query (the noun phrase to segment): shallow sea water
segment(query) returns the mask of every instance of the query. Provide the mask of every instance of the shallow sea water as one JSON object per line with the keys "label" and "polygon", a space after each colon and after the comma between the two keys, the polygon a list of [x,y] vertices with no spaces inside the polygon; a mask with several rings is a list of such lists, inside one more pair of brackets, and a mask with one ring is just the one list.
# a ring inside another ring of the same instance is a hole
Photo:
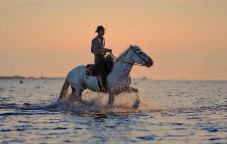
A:
{"label": "shallow sea water", "polygon": [[[131,85],[140,91],[141,105],[137,110],[131,108],[135,98],[135,94],[122,94],[117,97],[114,107],[110,109],[105,108],[104,106],[108,99],[107,95],[86,90],[83,94],[83,99],[90,101],[93,105],[82,105],[75,103],[75,105],[69,106],[55,102],[61,89],[64,79],[29,79],[23,80],[15,79],[13,80],[0,80],[0,143],[68,143],[111,143],[139,143],[143,144],[150,143],[166,143],[171,144],[190,143],[188,144],[198,143],[227,144],[227,81],[161,81],[141,79],[134,79]],[[22,105],[29,102],[32,105]]]}

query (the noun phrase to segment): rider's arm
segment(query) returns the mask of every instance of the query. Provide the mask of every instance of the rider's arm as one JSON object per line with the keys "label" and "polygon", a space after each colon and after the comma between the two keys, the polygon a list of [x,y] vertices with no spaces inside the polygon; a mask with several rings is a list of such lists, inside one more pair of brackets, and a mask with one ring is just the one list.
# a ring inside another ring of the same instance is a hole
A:
{"label": "rider's arm", "polygon": [[91,52],[95,54],[105,54],[106,53],[106,49],[102,47],[101,48],[97,39],[93,39],[92,41]]}

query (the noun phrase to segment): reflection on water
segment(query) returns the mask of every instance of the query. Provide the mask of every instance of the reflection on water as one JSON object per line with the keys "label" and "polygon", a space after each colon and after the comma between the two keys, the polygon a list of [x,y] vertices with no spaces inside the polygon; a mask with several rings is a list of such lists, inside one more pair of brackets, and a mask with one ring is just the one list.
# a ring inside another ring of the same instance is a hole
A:
{"label": "reflection on water", "polygon": [[[0,142],[3,143],[99,143],[191,143],[227,143],[227,81],[167,81],[133,80],[133,86],[139,89],[142,103],[139,109],[137,110],[131,108],[134,101],[134,94],[125,94],[118,96],[114,108],[110,109],[105,108],[105,104],[108,99],[107,95],[87,91],[83,94],[83,98],[93,104],[82,106],[76,104],[67,108],[64,104],[59,104],[59,107],[49,107],[56,104],[55,101],[59,93],[64,79],[47,79],[33,80],[29,79],[22,82],[21,84],[20,80],[0,80]],[[22,104],[27,103],[27,105]]]}

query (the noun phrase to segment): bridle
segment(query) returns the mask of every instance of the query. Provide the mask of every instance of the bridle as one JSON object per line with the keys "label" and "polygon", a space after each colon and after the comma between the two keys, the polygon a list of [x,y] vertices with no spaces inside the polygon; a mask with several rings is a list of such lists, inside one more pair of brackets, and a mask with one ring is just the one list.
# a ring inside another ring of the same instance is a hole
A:
{"label": "bridle", "polygon": [[[136,63],[132,63],[124,61],[121,60],[117,58],[112,54],[113,58],[117,60],[118,61],[132,65],[144,66],[144,65]],[[135,51],[133,48],[136,48],[134,47],[131,45],[130,44],[130,49],[132,49],[134,53],[139,57],[147,64],[147,61],[136,52],[137,49],[138,51],[138,47]],[[128,52],[128,50],[125,55],[126,56]]]}

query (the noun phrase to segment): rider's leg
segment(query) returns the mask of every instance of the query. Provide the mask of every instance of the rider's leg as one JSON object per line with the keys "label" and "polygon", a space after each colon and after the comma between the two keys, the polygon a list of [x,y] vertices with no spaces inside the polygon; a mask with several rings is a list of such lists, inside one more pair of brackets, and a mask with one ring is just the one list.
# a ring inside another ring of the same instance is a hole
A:
{"label": "rider's leg", "polygon": [[107,90],[107,85],[106,78],[107,76],[106,75],[102,75],[102,79],[103,91],[106,92]]}
{"label": "rider's leg", "polygon": [[95,65],[98,70],[99,70],[98,73],[99,71],[98,75],[101,75],[102,79],[102,83],[103,91],[106,92],[107,90],[106,77],[108,73],[108,69],[106,63],[105,57],[102,55],[95,55]]}

